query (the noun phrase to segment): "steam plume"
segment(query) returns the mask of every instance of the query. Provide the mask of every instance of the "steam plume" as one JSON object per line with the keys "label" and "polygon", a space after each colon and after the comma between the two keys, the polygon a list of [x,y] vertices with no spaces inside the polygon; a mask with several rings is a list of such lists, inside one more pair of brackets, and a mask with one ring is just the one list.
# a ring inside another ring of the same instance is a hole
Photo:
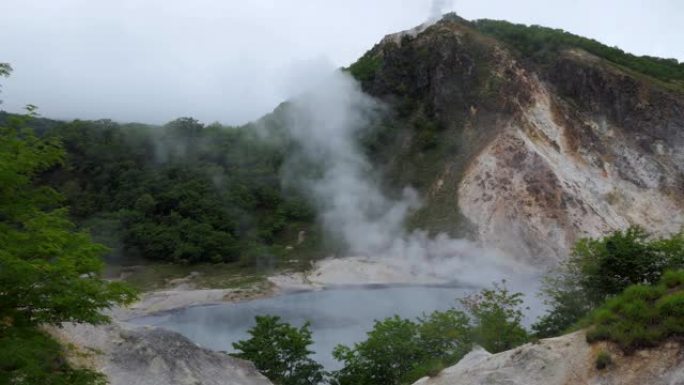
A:
{"label": "steam plume", "polygon": [[429,18],[429,22],[434,22],[440,19],[444,13],[444,12],[453,8],[453,0],[432,0]]}
{"label": "steam plume", "polygon": [[528,268],[498,250],[486,249],[468,240],[452,239],[445,235],[430,237],[424,231],[406,232],[403,221],[410,211],[420,206],[420,199],[414,190],[406,187],[400,199],[391,199],[382,193],[369,163],[357,144],[358,135],[383,108],[382,104],[362,92],[356,81],[344,72],[331,70],[325,71],[306,71],[316,79],[309,82],[307,90],[291,100],[287,118],[287,131],[300,148],[302,156],[321,168],[321,173],[315,177],[296,175],[299,171],[290,168],[284,175],[288,181],[299,179],[303,188],[317,204],[324,229],[344,240],[351,255],[361,255],[374,258],[383,258],[416,274],[430,274],[477,285],[486,284],[502,278],[529,272]]}

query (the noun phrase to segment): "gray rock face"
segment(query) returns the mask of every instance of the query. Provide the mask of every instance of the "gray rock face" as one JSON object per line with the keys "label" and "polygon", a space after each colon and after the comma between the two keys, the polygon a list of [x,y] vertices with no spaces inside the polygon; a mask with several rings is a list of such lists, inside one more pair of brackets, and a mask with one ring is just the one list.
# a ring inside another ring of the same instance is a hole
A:
{"label": "gray rock face", "polygon": [[474,238],[489,246],[497,247],[538,266],[551,266],[566,258],[578,238],[602,236],[635,224],[659,234],[677,233],[684,225],[684,94],[579,49],[565,50],[547,66],[525,60],[507,46],[472,29],[466,21],[445,20],[407,34],[391,35],[366,54],[378,62],[376,70],[362,82],[363,90],[395,107],[398,116],[374,153],[390,184],[415,186],[424,198],[424,207],[415,219],[417,227],[454,236]]}
{"label": "gray rock face", "polygon": [[[606,344],[586,344],[584,332],[577,332],[569,335],[543,340],[536,344],[527,344],[515,349],[497,354],[490,354],[480,349],[467,354],[457,365],[444,369],[437,377],[421,379],[413,385],[583,385],[679,385],[684,384],[684,354],[679,343],[667,343],[656,349],[645,350],[626,357],[618,350]],[[602,351],[609,352],[613,361],[612,365],[602,370],[598,370],[595,364],[597,354]]]}
{"label": "gray rock face", "polygon": [[75,365],[84,366],[100,371],[106,375],[111,385],[271,385],[270,381],[260,374],[251,363],[231,357],[225,354],[204,349],[196,345],[186,338],[174,332],[153,328],[134,328],[118,323],[104,326],[66,325],[61,329],[50,331],[67,346],[73,346],[70,359]]}

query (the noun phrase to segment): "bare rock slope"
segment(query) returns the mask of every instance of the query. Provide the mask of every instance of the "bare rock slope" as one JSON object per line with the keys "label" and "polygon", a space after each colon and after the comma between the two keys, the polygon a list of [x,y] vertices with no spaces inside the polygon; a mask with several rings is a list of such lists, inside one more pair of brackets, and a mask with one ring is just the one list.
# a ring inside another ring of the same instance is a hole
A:
{"label": "bare rock slope", "polygon": [[[480,349],[472,352],[466,356],[456,365],[446,369],[433,378],[423,378],[413,385],[618,385],[684,385],[684,353],[679,343],[667,343],[656,349],[644,350],[629,356],[622,355],[618,350],[604,344],[587,345],[583,332],[578,332],[560,337],[543,340],[535,344],[527,344],[515,349],[497,354],[490,354]],[[600,370],[596,368],[596,356],[601,351],[610,352],[614,364]]]}
{"label": "bare rock slope", "polygon": [[470,236],[541,264],[552,264],[564,258],[578,237],[599,236],[634,224],[661,234],[680,230],[684,224],[684,94],[642,74],[635,73],[580,49],[563,49],[551,61],[540,64],[516,52],[513,48],[481,33],[466,20],[447,18],[431,26],[388,36],[359,60],[367,70],[359,76],[365,91],[396,107],[397,117],[381,135],[383,143],[374,149],[377,164],[384,168],[389,183],[418,186],[427,203],[411,222],[423,228]]}
{"label": "bare rock slope", "polygon": [[223,353],[203,349],[177,333],[155,328],[134,328],[114,321],[113,324],[102,326],[74,325],[66,325],[62,328],[50,331],[67,346],[72,347],[70,360],[75,364],[97,370],[105,374],[111,385],[271,385],[270,381],[260,374],[251,363],[231,357]]}

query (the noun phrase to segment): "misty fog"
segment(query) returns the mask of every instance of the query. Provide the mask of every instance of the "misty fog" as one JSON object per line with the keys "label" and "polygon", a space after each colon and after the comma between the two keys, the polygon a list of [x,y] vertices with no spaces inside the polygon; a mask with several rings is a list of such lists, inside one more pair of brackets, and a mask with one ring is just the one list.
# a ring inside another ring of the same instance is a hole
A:
{"label": "misty fog", "polygon": [[387,34],[411,28],[441,12],[455,10],[467,19],[490,18],[561,28],[635,53],[684,59],[684,31],[680,25],[684,5],[680,2],[661,0],[646,3],[637,0],[596,2],[585,0],[556,4],[552,7],[540,0],[526,0],[513,3],[503,0],[475,1],[419,0],[397,1],[325,1],[300,0],[283,2],[270,0],[220,2],[145,1],[90,2],[78,0],[5,0],[0,13],[0,32],[1,62],[11,63],[15,70],[3,87],[3,109],[18,113],[27,103],[37,105],[44,117],[92,119],[109,118],[123,122],[164,123],[181,116],[191,116],[208,123],[241,124],[258,118],[292,95],[282,82],[300,61],[323,56],[337,67],[349,65]]}

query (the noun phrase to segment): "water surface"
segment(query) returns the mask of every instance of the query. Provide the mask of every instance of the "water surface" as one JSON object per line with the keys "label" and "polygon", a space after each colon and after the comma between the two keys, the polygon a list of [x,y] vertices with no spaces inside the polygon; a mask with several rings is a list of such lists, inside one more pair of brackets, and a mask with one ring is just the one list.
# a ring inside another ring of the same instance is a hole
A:
{"label": "water surface", "polygon": [[340,368],[340,364],[333,359],[331,353],[336,345],[342,343],[348,345],[364,340],[368,331],[372,329],[373,322],[396,314],[410,319],[436,310],[444,310],[457,305],[457,300],[473,290],[453,287],[419,286],[381,287],[343,288],[295,293],[231,304],[190,307],[163,314],[135,319],[133,323],[159,326],[181,333],[201,346],[215,350],[233,352],[232,342],[248,338],[247,330],[253,326],[255,315],[278,315],[284,320],[299,327],[309,320],[313,334],[314,358],[330,370]]}

